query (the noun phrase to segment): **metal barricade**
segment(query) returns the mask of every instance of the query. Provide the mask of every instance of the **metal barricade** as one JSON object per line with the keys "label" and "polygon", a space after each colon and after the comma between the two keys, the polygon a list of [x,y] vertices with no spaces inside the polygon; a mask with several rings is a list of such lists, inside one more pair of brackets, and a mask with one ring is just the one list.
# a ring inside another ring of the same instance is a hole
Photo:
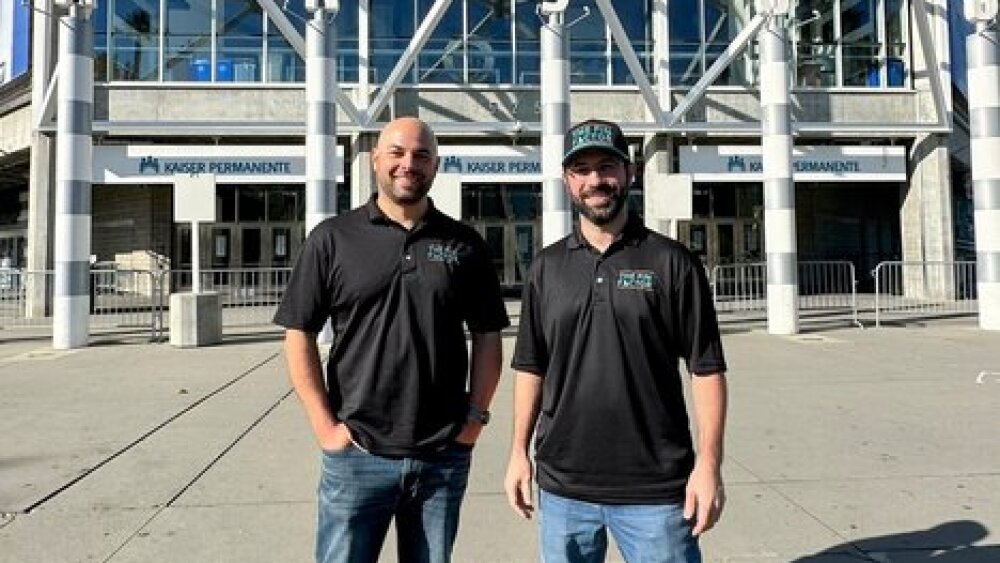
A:
{"label": "metal barricade", "polygon": [[[847,323],[859,326],[857,302],[857,281],[854,264],[849,261],[803,261],[798,263],[798,310],[809,312],[800,319],[807,323],[813,321],[846,319]],[[763,262],[719,265],[712,268],[710,279],[715,307],[720,316],[727,314],[735,318],[745,320],[761,320],[760,316],[749,313],[764,313],[766,321],[767,301],[767,264]]]}
{"label": "metal barricade", "polygon": [[803,261],[798,263],[799,310],[809,312],[803,319],[838,318],[848,315],[851,324],[861,326],[858,316],[857,281],[855,266],[851,261]]}
{"label": "metal barricade", "polygon": [[[149,333],[151,339],[156,340],[161,336],[157,323],[162,309],[160,278],[157,272],[138,270],[104,269],[89,271],[89,330],[92,334],[117,333]],[[7,329],[20,329],[15,333],[8,332],[4,335],[46,336],[51,334],[54,297],[55,276],[53,271],[6,270],[0,273],[0,327]]]}
{"label": "metal barricade", "polygon": [[887,320],[909,320],[976,315],[978,311],[976,288],[976,261],[932,261],[918,262],[888,261],[879,263],[872,273],[875,283],[874,309],[875,325],[879,326]]}
{"label": "metal barricade", "polygon": [[[246,269],[217,269],[201,270],[201,290],[205,292],[217,292],[221,297],[223,333],[227,328],[240,327],[266,326],[271,324],[274,313],[284,294],[291,274],[291,268],[250,268]],[[188,270],[172,270],[166,273],[163,284],[164,292],[163,298],[164,312],[161,326],[168,326],[169,293],[190,291],[192,286],[192,272]]]}
{"label": "metal barricade", "polygon": [[712,268],[710,279],[716,311],[720,313],[729,313],[759,311],[766,311],[767,283],[767,276],[766,263],[762,262],[717,265]]}

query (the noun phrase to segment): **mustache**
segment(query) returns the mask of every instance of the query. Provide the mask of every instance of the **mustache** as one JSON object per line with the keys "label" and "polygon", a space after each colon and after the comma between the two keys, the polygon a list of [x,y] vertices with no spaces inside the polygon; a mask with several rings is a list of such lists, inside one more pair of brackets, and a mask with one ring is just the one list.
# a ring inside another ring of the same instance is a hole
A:
{"label": "mustache", "polygon": [[592,187],[581,190],[581,196],[585,197],[593,195],[615,196],[621,194],[623,188],[602,183]]}

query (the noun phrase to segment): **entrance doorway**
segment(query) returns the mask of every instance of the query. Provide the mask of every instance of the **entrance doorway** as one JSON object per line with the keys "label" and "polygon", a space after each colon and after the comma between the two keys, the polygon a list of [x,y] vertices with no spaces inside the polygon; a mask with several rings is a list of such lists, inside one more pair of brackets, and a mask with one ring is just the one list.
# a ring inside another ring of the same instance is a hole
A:
{"label": "entrance doorway", "polygon": [[[201,267],[207,269],[241,269],[289,267],[304,238],[304,225],[300,222],[283,223],[213,224],[200,226],[200,241]],[[175,244],[179,257],[176,267],[180,269],[190,269],[192,265],[191,256],[191,236],[190,225],[176,226]]]}
{"label": "entrance doorway", "polygon": [[[208,279],[216,286],[232,285],[236,279],[254,279],[258,270],[290,268],[305,237],[304,214],[304,186],[270,186],[258,185],[246,186],[218,185],[216,191],[216,222],[200,225],[200,265],[203,270],[215,270]],[[173,269],[184,271],[192,269],[190,224],[179,224],[174,227],[173,245]],[[174,282],[181,287],[190,285],[190,275],[183,274],[175,277]],[[276,280],[287,276],[279,271],[270,276]],[[245,276],[237,272],[248,271]]]}
{"label": "entrance doorway", "polygon": [[693,253],[699,256],[707,267],[718,265],[753,262],[763,260],[762,243],[762,225],[755,221],[744,219],[696,219],[680,224],[679,233],[680,239],[687,244]]}
{"label": "entrance doorway", "polygon": [[463,184],[462,195],[462,220],[473,226],[482,235],[491,251],[494,266],[502,287],[506,289],[519,289],[523,284],[533,257],[541,248],[541,185],[537,183],[500,183]]}

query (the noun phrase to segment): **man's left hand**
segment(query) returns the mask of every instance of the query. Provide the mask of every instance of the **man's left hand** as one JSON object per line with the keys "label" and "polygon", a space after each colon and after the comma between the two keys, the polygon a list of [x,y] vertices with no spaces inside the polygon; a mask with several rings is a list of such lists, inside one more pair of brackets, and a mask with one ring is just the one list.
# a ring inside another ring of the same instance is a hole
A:
{"label": "man's left hand", "polygon": [[691,534],[696,537],[712,528],[719,519],[725,503],[725,493],[719,468],[697,464],[690,476],[686,490],[686,495],[684,507],[684,519],[689,520],[694,519],[695,523]]}

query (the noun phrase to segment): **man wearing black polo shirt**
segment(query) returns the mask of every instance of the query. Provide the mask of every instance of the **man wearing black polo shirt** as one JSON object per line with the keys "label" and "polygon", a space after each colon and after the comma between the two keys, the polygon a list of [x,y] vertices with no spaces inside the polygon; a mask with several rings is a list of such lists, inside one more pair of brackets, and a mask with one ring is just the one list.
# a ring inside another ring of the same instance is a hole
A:
{"label": "man wearing black polo shirt", "polygon": [[[696,537],[717,522],[724,500],[720,473],[726,404],[725,362],[710,291],[701,263],[683,246],[644,227],[639,217],[626,213],[628,188],[635,174],[620,127],[595,119],[575,126],[567,133],[563,164],[565,184],[580,216],[572,234],[544,249],[534,260],[523,293],[520,327],[512,365],[516,371],[513,442],[504,489],[514,511],[527,518],[533,512],[530,438],[536,433],[535,460],[540,496],[540,543],[544,563],[604,561],[609,528],[627,562],[691,563],[701,561]],[[692,442],[678,363],[683,358],[692,377],[692,396],[698,429],[696,457]]]}
{"label": "man wearing black polo shirt", "polygon": [[[396,519],[398,558],[401,562],[449,562],[469,471],[472,446],[489,418],[488,408],[499,380],[501,353],[499,331],[509,324],[487,246],[475,231],[436,210],[427,196],[438,168],[437,143],[428,126],[415,118],[401,118],[385,126],[372,155],[378,191],[368,204],[315,226],[304,245],[274,322],[287,328],[285,346],[291,382],[301,401],[322,452],[316,558],[319,563],[376,563],[391,520]],[[325,383],[315,336],[329,319],[335,335],[327,363]],[[471,334],[471,359],[466,345],[465,326]]]}

